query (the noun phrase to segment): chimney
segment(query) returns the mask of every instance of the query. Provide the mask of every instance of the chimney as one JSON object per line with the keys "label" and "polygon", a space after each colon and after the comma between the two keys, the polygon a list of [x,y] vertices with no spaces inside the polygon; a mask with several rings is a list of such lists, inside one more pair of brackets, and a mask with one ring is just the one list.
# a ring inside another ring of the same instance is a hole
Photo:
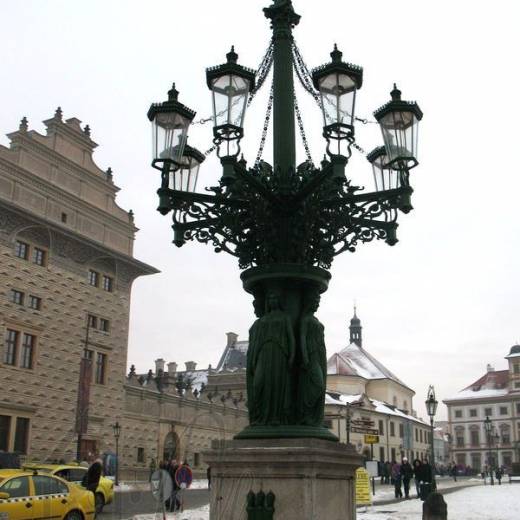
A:
{"label": "chimney", "polygon": [[175,362],[170,362],[167,364],[168,370],[168,375],[170,376],[174,376],[176,375],[177,367],[177,363]]}
{"label": "chimney", "polygon": [[196,369],[196,362],[192,361],[187,361],[189,362],[185,362],[186,367],[186,371],[195,371]]}
{"label": "chimney", "polygon": [[227,347],[234,347],[236,343],[239,335],[233,332],[228,332],[227,334],[226,332],[227,338]]}
{"label": "chimney", "polygon": [[493,366],[491,364],[487,364],[487,373],[492,372],[496,371],[495,370]]}
{"label": "chimney", "polygon": [[164,372],[165,362],[165,360],[161,358],[155,360],[155,370],[156,374],[159,374],[160,372]]}

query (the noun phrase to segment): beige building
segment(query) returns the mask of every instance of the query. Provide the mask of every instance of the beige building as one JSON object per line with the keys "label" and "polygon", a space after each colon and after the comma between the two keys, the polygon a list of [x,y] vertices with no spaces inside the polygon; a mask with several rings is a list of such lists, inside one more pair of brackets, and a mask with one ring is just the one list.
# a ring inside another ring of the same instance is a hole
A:
{"label": "beige building", "polygon": [[30,130],[26,118],[22,120],[18,131],[9,134],[10,147],[0,146],[0,334],[3,339],[0,350],[0,450],[18,452],[30,458],[47,460],[76,458],[77,438],[75,430],[80,364],[82,358],[88,358],[92,367],[87,429],[81,441],[81,455],[101,452],[113,446],[112,424],[122,416],[127,353],[129,308],[132,283],[138,276],[156,273],[156,269],[133,258],[133,244],[136,231],[133,214],[120,208],[115,199],[118,188],[113,181],[110,168],[103,172],[91,158],[96,144],[90,137],[90,129],[74,117],[64,121],[59,108],[52,118],[45,121],[46,135]]}
{"label": "beige building", "polygon": [[[451,442],[451,457],[460,466],[469,466],[479,473],[484,465],[511,467],[513,462],[520,462],[520,344],[510,348],[509,354],[505,357],[508,361],[508,370],[495,370],[491,365],[487,365],[486,373],[476,381],[453,396],[444,400],[448,410],[448,430]],[[489,438],[485,430],[484,422],[488,416],[493,430]]]}

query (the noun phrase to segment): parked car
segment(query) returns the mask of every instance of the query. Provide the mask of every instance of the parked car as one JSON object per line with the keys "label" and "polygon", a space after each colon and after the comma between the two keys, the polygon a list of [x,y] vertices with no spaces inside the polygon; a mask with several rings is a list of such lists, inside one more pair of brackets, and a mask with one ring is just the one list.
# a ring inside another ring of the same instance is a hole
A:
{"label": "parked car", "polygon": [[[88,468],[82,466],[70,464],[69,465],[49,464],[42,464],[33,463],[24,465],[25,470],[36,470],[40,473],[46,473],[60,477],[68,481],[82,486],[88,470]],[[95,496],[96,512],[100,513],[105,505],[113,501],[114,494],[113,481],[109,478],[101,477]]]}
{"label": "parked car", "polygon": [[55,519],[74,520],[94,520],[95,514],[95,507],[94,498],[92,493],[72,483],[67,482],[60,478],[51,475],[13,469],[2,469],[0,473],[0,518],[6,518],[10,520],[32,520],[36,519],[47,520]]}

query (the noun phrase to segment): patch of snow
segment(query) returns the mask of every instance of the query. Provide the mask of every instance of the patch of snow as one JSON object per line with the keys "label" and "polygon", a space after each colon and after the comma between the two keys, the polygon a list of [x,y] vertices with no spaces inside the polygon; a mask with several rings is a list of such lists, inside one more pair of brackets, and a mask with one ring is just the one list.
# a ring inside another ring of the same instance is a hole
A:
{"label": "patch of snow", "polygon": [[[200,508],[191,510],[187,510],[182,512],[168,512],[166,515],[167,520],[209,520],[209,504]],[[156,513],[154,514],[134,515],[131,520],[162,520],[163,518],[162,513]]]}
{"label": "patch of snow", "polygon": [[466,389],[459,392],[454,396],[449,398],[444,399],[445,402],[450,401],[456,401],[462,399],[482,398],[493,397],[499,397],[504,396],[508,394],[508,389],[484,389],[476,391],[470,389]]}

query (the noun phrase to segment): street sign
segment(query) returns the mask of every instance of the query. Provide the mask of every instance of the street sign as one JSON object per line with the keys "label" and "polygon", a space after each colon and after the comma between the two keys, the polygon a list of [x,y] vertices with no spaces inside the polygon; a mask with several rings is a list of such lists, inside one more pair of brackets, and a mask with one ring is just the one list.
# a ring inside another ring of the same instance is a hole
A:
{"label": "street sign", "polygon": [[378,435],[380,430],[369,428],[352,427],[351,426],[350,431],[354,433],[368,434],[373,435]]}
{"label": "street sign", "polygon": [[376,461],[366,461],[365,465],[370,477],[378,477],[379,475],[378,466],[378,462]]}
{"label": "street sign", "polygon": [[370,427],[374,426],[375,422],[371,420],[367,419],[352,419],[351,422],[351,424],[362,427]]}
{"label": "street sign", "polygon": [[175,474],[175,480],[179,488],[183,489],[190,488],[193,478],[192,472],[189,466],[185,465],[181,465],[177,470]]}
{"label": "street sign", "polygon": [[167,471],[159,469],[154,472],[153,473],[150,480],[151,490],[152,493],[157,502],[164,504],[165,501],[171,496],[173,487],[172,479]]}
{"label": "street sign", "polygon": [[379,443],[379,435],[375,434],[365,434],[364,436],[364,440],[365,444],[375,444]]}

